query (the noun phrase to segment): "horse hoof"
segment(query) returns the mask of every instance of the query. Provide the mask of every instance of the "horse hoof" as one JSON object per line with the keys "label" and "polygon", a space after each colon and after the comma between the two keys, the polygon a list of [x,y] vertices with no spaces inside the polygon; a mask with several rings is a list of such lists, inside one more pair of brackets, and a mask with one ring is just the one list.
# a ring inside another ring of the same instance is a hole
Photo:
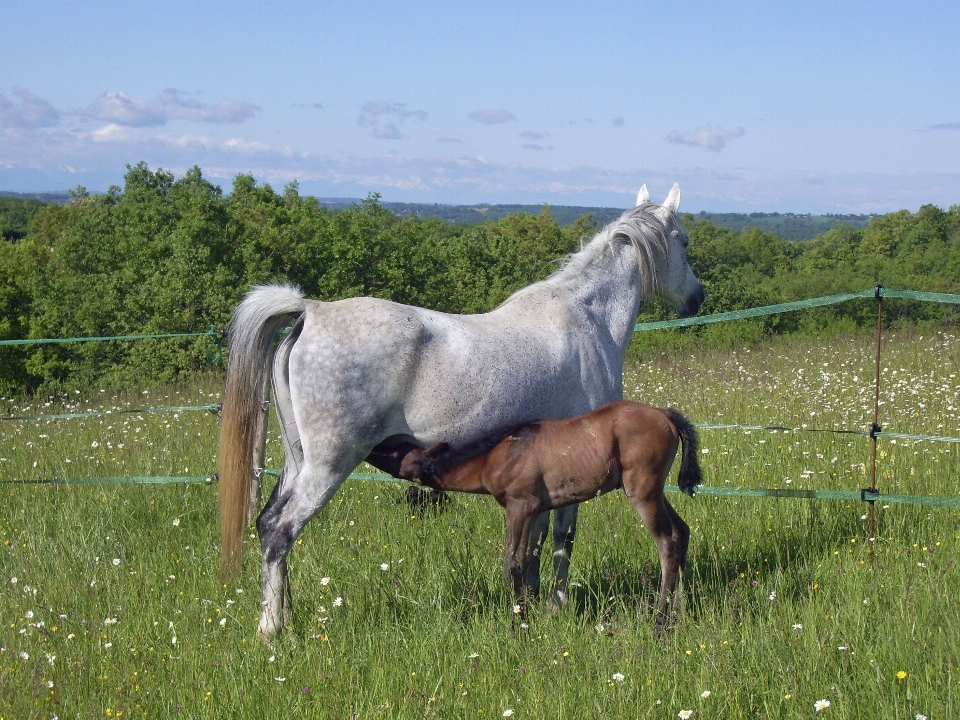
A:
{"label": "horse hoof", "polygon": [[274,650],[275,648],[275,643],[277,638],[277,634],[269,635],[260,630],[258,630],[256,634],[257,640],[262,644],[269,649]]}
{"label": "horse hoof", "polygon": [[281,628],[272,623],[267,623],[259,625],[256,636],[258,640],[272,650],[281,633]]}

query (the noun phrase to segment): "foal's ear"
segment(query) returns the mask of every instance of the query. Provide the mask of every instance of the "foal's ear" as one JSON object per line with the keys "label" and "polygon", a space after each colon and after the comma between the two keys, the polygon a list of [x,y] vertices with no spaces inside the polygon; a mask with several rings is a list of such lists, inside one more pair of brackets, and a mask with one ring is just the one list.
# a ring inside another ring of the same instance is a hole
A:
{"label": "foal's ear", "polygon": [[650,195],[646,185],[644,184],[641,188],[638,194],[636,205],[638,206],[642,204],[650,202]]}
{"label": "foal's ear", "polygon": [[423,452],[423,458],[433,459],[450,449],[447,442],[438,442]]}

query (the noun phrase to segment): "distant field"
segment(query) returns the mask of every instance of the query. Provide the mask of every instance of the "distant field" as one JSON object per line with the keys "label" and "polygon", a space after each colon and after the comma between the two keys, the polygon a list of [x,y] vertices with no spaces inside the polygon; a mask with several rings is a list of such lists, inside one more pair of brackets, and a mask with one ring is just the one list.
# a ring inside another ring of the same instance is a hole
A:
{"label": "distant field", "polygon": [[[323,718],[675,718],[684,710],[694,718],[960,718],[960,624],[957,608],[960,511],[878,503],[876,552],[866,553],[866,503],[669,496],[693,530],[681,617],[661,642],[651,634],[658,570],[652,543],[621,492],[584,504],[572,567],[573,603],[558,613],[546,602],[534,606],[526,629],[508,612],[512,601],[501,574],[503,514],[489,497],[457,495],[446,509],[416,516],[400,501],[403,484],[350,481],[306,530],[289,558],[297,616],[292,630],[272,649],[254,640],[259,601],[257,543],[251,537],[242,579],[228,588],[217,581],[216,487],[204,485],[0,485],[0,718],[271,718],[280,716]],[[866,428],[872,419],[872,339],[848,336],[824,341],[790,338],[736,350],[650,351],[624,371],[627,396],[658,405],[674,405],[698,423],[774,424],[811,430]],[[120,397],[92,390],[47,403],[0,402],[0,411],[18,415],[111,409],[111,416],[65,421],[0,421],[0,480],[127,475],[204,475],[215,470],[217,419],[208,412],[123,413],[140,407],[204,405],[219,400],[219,384],[214,380],[177,388],[142,388]],[[827,433],[702,430],[702,458],[707,485],[856,489],[868,485],[869,439]],[[960,338],[950,333],[898,334],[885,337],[881,415],[884,430],[960,437]],[[960,497],[960,445],[948,443],[886,441],[881,444],[878,486],[888,492]],[[275,430],[268,446],[269,463],[277,468],[281,459]]]}

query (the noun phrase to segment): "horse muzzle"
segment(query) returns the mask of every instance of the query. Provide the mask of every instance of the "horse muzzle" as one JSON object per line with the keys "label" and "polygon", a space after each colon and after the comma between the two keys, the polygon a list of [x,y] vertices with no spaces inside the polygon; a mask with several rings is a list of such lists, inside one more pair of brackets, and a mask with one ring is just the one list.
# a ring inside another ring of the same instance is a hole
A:
{"label": "horse muzzle", "polygon": [[678,314],[682,317],[689,317],[697,314],[705,300],[705,293],[702,284],[698,283],[694,292],[689,295],[686,301],[681,308],[678,308]]}

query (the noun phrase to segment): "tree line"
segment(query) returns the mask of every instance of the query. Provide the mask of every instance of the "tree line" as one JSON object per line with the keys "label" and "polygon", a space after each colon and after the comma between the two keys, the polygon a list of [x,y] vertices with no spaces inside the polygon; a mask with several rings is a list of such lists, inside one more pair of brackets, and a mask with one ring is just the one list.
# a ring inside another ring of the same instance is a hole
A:
{"label": "tree line", "polygon": [[[495,307],[514,291],[549,274],[599,228],[589,213],[561,228],[546,206],[538,215],[523,212],[477,224],[452,224],[436,218],[399,217],[385,208],[376,194],[348,208],[331,209],[300,193],[295,182],[279,192],[247,175],[236,176],[228,195],[194,168],[180,178],[142,163],[128,168],[123,188],[114,187],[104,194],[89,194],[79,187],[66,204],[31,205],[29,222],[0,241],[0,339],[81,337],[195,332],[226,326],[234,306],[250,285],[271,281],[291,282],[316,299],[330,300],[365,294],[454,313],[484,312]],[[960,293],[960,205],[945,211],[929,204],[915,213],[903,211],[874,218],[865,229],[842,224],[809,242],[793,242],[753,227],[736,232],[690,215],[684,216],[691,239],[690,260],[708,295],[702,313],[720,312],[869,287],[880,281],[890,287]],[[84,385],[122,385],[172,381],[208,369],[213,347],[210,337],[197,338],[0,347],[0,395],[18,394]],[[776,315],[753,324],[754,332],[814,331],[840,323],[859,325],[871,322],[873,307],[850,303],[810,314]],[[958,319],[950,308],[901,302],[890,320],[956,324]],[[641,320],[668,317],[666,308],[645,306]],[[730,332],[715,327],[687,332]]]}

